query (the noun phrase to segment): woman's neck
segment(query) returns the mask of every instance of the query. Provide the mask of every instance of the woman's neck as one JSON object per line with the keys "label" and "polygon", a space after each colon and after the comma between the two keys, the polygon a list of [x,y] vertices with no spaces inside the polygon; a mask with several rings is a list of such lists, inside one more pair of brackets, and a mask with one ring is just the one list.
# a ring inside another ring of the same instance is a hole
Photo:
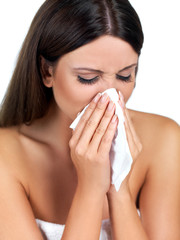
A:
{"label": "woman's neck", "polygon": [[48,112],[44,117],[34,121],[30,126],[22,125],[19,130],[22,134],[26,136],[42,143],[46,144],[52,148],[53,150],[58,151],[69,154],[69,141],[72,135],[72,131],[69,127],[72,121],[70,118],[60,111],[60,109],[54,104],[52,104]]}

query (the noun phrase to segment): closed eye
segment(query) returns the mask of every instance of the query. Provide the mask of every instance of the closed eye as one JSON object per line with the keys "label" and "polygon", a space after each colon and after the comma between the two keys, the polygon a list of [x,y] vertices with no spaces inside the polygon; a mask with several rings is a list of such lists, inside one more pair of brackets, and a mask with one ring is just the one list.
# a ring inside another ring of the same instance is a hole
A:
{"label": "closed eye", "polygon": [[[97,76],[93,78],[82,78],[82,77],[78,75],[78,81],[83,84],[92,84],[96,82],[99,78],[99,76]],[[116,78],[125,82],[130,82],[131,80],[131,74],[128,76],[124,76],[116,74]]]}
{"label": "closed eye", "polygon": [[116,78],[121,80],[125,82],[127,82],[131,81],[131,74],[128,76],[124,76],[116,74]]}
{"label": "closed eye", "polygon": [[96,82],[98,80],[99,76],[97,76],[93,78],[88,79],[84,78],[82,78],[82,77],[78,75],[78,81],[84,84],[92,84]]}

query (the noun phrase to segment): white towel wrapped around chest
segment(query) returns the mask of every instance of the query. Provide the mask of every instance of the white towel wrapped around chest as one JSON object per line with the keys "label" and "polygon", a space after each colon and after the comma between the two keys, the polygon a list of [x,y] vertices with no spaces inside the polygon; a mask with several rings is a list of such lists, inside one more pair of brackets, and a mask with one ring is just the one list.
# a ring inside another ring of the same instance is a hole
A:
{"label": "white towel wrapped around chest", "polygon": [[[62,225],[48,222],[37,219],[36,218],[36,222],[42,234],[44,240],[60,240],[62,237],[64,231],[65,225]],[[100,236],[99,240],[112,240],[111,231],[111,227],[109,219],[105,220],[103,220],[102,223],[101,229]]]}

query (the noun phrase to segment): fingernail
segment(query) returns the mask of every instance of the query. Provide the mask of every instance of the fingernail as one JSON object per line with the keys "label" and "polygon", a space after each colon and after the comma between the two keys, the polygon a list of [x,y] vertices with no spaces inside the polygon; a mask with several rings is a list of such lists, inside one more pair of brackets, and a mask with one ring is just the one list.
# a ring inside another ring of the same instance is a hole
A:
{"label": "fingernail", "polygon": [[114,105],[114,104],[111,100],[108,106],[107,110],[110,111],[113,109]]}
{"label": "fingernail", "polygon": [[122,93],[119,91],[120,98],[124,101],[124,97]]}
{"label": "fingernail", "polygon": [[101,98],[100,102],[103,103],[105,103],[108,97],[107,93],[105,93]]}
{"label": "fingernail", "polygon": [[122,109],[124,109],[124,106],[121,100],[118,101],[118,102]]}
{"label": "fingernail", "polygon": [[123,109],[125,107],[124,98],[121,92],[119,90],[120,99],[122,107]]}
{"label": "fingernail", "polygon": [[100,98],[101,94],[102,93],[98,93],[93,100],[96,104]]}
{"label": "fingernail", "polygon": [[123,96],[120,90],[119,93],[120,97],[124,98],[123,97]]}

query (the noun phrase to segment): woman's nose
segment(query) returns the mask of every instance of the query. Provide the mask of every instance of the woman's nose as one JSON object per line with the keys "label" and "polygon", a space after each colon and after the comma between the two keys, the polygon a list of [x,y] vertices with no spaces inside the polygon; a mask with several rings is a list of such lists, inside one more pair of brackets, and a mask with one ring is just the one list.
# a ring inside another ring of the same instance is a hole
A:
{"label": "woman's nose", "polygon": [[104,79],[103,83],[102,84],[102,92],[108,89],[113,88],[115,88],[118,92],[118,88],[116,78],[115,80],[114,76],[111,76],[111,77]]}

